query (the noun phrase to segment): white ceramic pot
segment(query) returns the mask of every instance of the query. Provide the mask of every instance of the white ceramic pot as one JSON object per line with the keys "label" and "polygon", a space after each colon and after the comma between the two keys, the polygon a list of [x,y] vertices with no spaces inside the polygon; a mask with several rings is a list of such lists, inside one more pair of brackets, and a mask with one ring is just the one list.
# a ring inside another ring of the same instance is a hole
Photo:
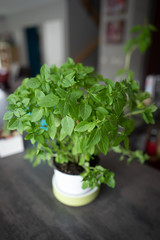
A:
{"label": "white ceramic pot", "polygon": [[96,187],[92,189],[90,188],[84,189],[82,189],[82,177],[79,175],[72,175],[61,172],[55,168],[52,180],[53,192],[56,199],[63,203],[63,204],[76,207],[85,205],[91,202],[98,196],[99,191],[100,190]]}
{"label": "white ceramic pot", "polygon": [[91,188],[83,189],[82,188],[82,180],[83,178],[79,175],[72,175],[64,173],[56,169],[54,171],[54,178],[56,185],[63,193],[75,195],[83,194],[89,191],[90,189]]}

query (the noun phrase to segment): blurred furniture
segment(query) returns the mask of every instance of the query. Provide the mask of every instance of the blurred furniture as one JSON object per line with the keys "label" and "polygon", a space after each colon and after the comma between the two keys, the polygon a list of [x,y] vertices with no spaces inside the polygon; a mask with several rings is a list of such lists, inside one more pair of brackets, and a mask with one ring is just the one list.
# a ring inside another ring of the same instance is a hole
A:
{"label": "blurred furniture", "polygon": [[6,111],[6,106],[7,108],[8,102],[6,100],[8,95],[7,94],[5,91],[0,88],[0,131],[2,129],[3,125],[3,117]]}
{"label": "blurred furniture", "polygon": [[23,80],[24,79],[28,77],[31,77],[31,71],[30,67],[26,66],[22,66],[17,63],[13,63],[15,64],[12,64],[11,70],[9,78],[9,85],[10,87],[9,92],[14,92],[21,84]]}
{"label": "blurred furniture", "polygon": [[6,42],[0,42],[0,62],[1,66],[0,67],[2,67],[8,70],[10,69],[11,61],[12,61],[11,54],[11,49],[10,45]]}
{"label": "blurred furniture", "polygon": [[0,158],[3,157],[11,156],[12,155],[23,152],[24,151],[23,136],[20,135],[17,131],[13,131],[6,133],[4,131],[0,131]]}
{"label": "blurred furniture", "polygon": [[10,68],[11,62],[11,56],[10,45],[8,43],[4,42],[0,42],[0,84],[3,84],[6,88],[8,85],[8,80]]}
{"label": "blurred furniture", "polygon": [[102,185],[99,197],[92,203],[84,207],[74,208],[63,205],[55,199],[52,193],[51,181],[53,173],[53,169],[43,164],[33,169],[29,162],[23,160],[23,154],[19,154],[14,156],[0,159],[0,167],[1,171],[0,178],[0,225],[1,239],[9,240],[12,239],[21,239],[26,240],[30,239],[47,240],[51,239],[72,240],[91,239],[102,240],[107,239],[120,240],[129,239],[131,240],[144,239],[150,240],[155,239],[159,239],[160,233],[160,216],[159,212],[160,206],[160,176],[159,172],[145,165],[141,165],[136,162],[132,162],[128,167],[125,162],[120,162],[118,155],[110,154],[107,158],[101,155],[101,160],[103,165],[108,167],[112,171],[114,171],[117,184],[114,190]]}
{"label": "blurred furniture", "polygon": [[31,75],[31,69],[27,66],[21,66],[20,60],[20,56],[19,49],[16,45],[12,45],[6,42],[0,42],[0,88],[4,89],[5,91],[10,93],[17,89],[17,88],[21,83],[24,78],[32,76]]}

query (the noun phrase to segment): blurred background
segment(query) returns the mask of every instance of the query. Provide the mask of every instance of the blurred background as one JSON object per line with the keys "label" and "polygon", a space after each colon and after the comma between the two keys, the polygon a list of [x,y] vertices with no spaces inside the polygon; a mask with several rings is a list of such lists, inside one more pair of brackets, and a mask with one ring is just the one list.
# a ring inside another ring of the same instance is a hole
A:
{"label": "blurred background", "polygon": [[[40,66],[46,62],[48,65],[55,64],[59,66],[66,61],[67,57],[72,57],[77,62],[82,62],[87,65],[94,66],[97,71],[105,77],[116,80],[116,71],[124,66],[124,45],[131,36],[130,29],[136,24],[144,24],[146,20],[160,30],[160,1],[156,0],[55,0],[0,0],[0,129],[4,128],[4,123],[2,119],[7,105],[6,97],[16,89],[24,78],[34,76],[39,73]],[[159,65],[160,47],[160,35],[159,30],[153,33],[152,40],[152,44],[147,53],[141,55],[138,51],[133,54],[131,61],[131,69],[135,74],[135,78],[139,83],[142,90],[146,89],[152,94],[152,101],[155,101],[159,109],[160,102],[160,69]],[[159,111],[155,116],[156,122],[154,126],[148,127],[143,123],[137,119],[137,127],[131,139],[131,144],[133,149],[140,149],[146,152],[146,144],[150,143],[151,150],[151,163],[157,168],[159,168],[159,158],[160,154],[159,139]]]}

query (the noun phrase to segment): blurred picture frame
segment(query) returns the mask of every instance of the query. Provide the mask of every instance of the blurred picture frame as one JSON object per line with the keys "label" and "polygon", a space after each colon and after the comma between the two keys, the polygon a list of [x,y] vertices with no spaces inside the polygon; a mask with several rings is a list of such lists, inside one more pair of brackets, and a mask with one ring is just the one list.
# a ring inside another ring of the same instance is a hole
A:
{"label": "blurred picture frame", "polygon": [[106,9],[107,15],[113,15],[119,13],[125,13],[127,9],[127,0],[107,0],[106,3]]}
{"label": "blurred picture frame", "polygon": [[110,44],[122,43],[124,41],[125,27],[125,21],[123,20],[118,20],[116,21],[111,21],[107,22],[106,27],[106,42]]}

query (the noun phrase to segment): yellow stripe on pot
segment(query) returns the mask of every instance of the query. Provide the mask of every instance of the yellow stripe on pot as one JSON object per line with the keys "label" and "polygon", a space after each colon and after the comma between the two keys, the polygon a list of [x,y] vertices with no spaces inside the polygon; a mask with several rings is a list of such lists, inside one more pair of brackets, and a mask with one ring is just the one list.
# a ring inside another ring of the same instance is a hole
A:
{"label": "yellow stripe on pot", "polygon": [[53,191],[54,195],[56,198],[58,200],[64,204],[70,206],[74,207],[83,206],[90,203],[98,196],[99,190],[100,189],[96,188],[93,189],[88,193],[81,196],[77,196],[67,195],[59,191],[54,187],[53,186]]}

